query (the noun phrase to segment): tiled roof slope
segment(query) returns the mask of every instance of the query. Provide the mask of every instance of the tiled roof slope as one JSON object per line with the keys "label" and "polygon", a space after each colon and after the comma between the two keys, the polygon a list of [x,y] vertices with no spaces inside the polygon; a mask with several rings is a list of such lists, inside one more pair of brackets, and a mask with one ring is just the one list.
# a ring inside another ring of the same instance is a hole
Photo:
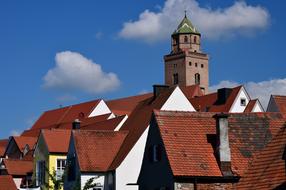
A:
{"label": "tiled roof slope", "polygon": [[[158,124],[172,170],[175,176],[214,176],[218,177],[222,176],[214,153],[216,144],[216,122],[213,117],[215,113],[174,112],[159,111],[155,111],[155,117]],[[275,134],[280,127],[284,124],[285,120],[281,114],[257,113],[242,113],[238,114],[230,114],[228,119],[229,123],[229,137],[231,153],[231,162],[233,174],[240,176],[245,172],[251,159],[253,158],[253,154],[260,150],[271,140],[272,134]]]}
{"label": "tiled roof slope", "polygon": [[[79,121],[81,121],[81,125],[83,126],[92,124],[106,120],[111,116],[111,112],[110,114],[105,114],[97,116],[85,118],[83,118]],[[59,123],[57,124],[51,125],[47,128],[45,129],[72,129],[72,127],[73,119],[72,121],[63,123]],[[41,129],[36,128],[38,129],[32,129],[24,131],[21,135],[22,136],[26,136],[37,137],[39,134],[41,130]]]}
{"label": "tiled roof slope", "polygon": [[186,97],[189,99],[196,97],[199,97],[204,95],[202,91],[201,90],[199,85],[191,85],[189,86],[180,86],[180,88]]}
{"label": "tiled roof slope", "polygon": [[17,190],[17,188],[13,179],[11,175],[0,175],[0,190]]}
{"label": "tiled roof slope", "polygon": [[244,111],[245,113],[249,113],[252,112],[253,109],[255,105],[258,100],[259,99],[253,99],[255,100],[250,100],[246,107]]}
{"label": "tiled roof slope", "polygon": [[138,140],[149,125],[151,118],[153,110],[154,109],[160,109],[168,99],[170,95],[171,95],[175,88],[176,87],[173,87],[158,95],[158,97],[154,99],[155,98],[151,97],[139,103],[137,106],[130,115],[121,128],[120,131],[124,131],[125,130],[129,131],[128,136],[127,136],[125,141],[116,158],[110,167],[114,169],[118,167],[128,154]]}
{"label": "tiled roof slope", "polygon": [[89,115],[92,111],[97,105],[100,101],[101,100],[93,100],[95,101],[91,101],[78,104],[65,107],[44,112],[40,117],[34,124],[31,129],[40,129],[49,128],[54,125],[62,123],[71,122],[76,119],[80,119],[88,117]]}
{"label": "tiled roof slope", "polygon": [[229,112],[229,111],[235,100],[235,99],[237,96],[242,87],[243,86],[237,86],[239,87],[232,88],[232,90],[229,96],[224,104],[220,104],[217,102],[218,98],[217,92],[209,94],[202,96],[189,99],[192,104],[197,111],[219,112]]}
{"label": "tiled roof slope", "polygon": [[123,120],[126,116],[127,115],[124,115],[120,116],[107,120],[99,122],[93,123],[86,125],[81,125],[81,129],[84,130],[109,130],[113,131]]}
{"label": "tiled roof slope", "polygon": [[0,140],[0,157],[3,157],[5,153],[6,147],[8,143],[8,139],[4,139]]}
{"label": "tiled roof slope", "polygon": [[[285,124],[278,132],[271,142],[260,152],[258,154],[252,162],[251,166],[249,168],[238,184],[236,188],[240,190],[257,189],[263,190],[276,189],[286,189],[286,170],[285,166],[286,146],[286,129]],[[284,155],[284,160],[283,158]]]}
{"label": "tiled roof slope", "polygon": [[127,136],[127,132],[119,131],[113,132],[115,131],[92,131],[74,130],[73,135],[77,156],[79,163],[81,173],[82,172],[104,172],[110,170],[110,166],[122,145],[123,142]]}
{"label": "tiled roof slope", "polygon": [[15,136],[11,137],[14,139],[21,152],[22,152],[27,144],[28,144],[30,149],[33,149],[35,144],[36,144],[37,138],[33,137],[16,136]]}
{"label": "tiled roof slope", "polygon": [[18,176],[23,176],[27,175],[28,172],[32,172],[33,170],[33,161],[16,160],[12,159],[4,159],[4,164],[9,175]]}
{"label": "tiled roof slope", "polygon": [[147,99],[151,97],[153,97],[153,93],[147,93],[141,95],[133,96],[117,99],[107,101],[106,103],[110,110],[117,115],[125,115],[125,114],[129,115],[140,102]]}
{"label": "tiled roof slope", "polygon": [[69,143],[71,132],[71,130],[67,130],[53,129],[50,130],[48,129],[44,130],[42,130],[42,134],[45,142],[48,148],[48,151],[51,153],[67,153],[68,151]]}
{"label": "tiled roof slope", "polygon": [[280,112],[286,112],[286,96],[283,96],[273,95],[273,98]]}

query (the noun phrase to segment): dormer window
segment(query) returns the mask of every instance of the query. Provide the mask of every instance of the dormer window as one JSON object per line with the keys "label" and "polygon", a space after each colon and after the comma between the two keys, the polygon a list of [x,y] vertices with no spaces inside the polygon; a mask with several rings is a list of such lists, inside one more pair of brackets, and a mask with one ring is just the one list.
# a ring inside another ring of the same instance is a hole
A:
{"label": "dormer window", "polygon": [[245,98],[241,98],[240,101],[240,105],[242,106],[246,106],[246,99]]}

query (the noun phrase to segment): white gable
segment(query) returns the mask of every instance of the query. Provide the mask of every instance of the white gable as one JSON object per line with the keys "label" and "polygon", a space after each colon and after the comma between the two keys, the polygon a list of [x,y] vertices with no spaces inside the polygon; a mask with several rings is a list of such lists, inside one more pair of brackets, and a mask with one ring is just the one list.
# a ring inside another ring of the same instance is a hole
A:
{"label": "white gable", "polygon": [[[250,100],[250,98],[246,91],[244,87],[241,87],[241,88],[236,98],[235,99],[235,100],[229,111],[230,112],[235,113],[239,113],[244,112],[245,109]],[[242,105],[241,102],[242,99],[246,100],[245,101],[245,105]]]}
{"label": "white gable", "polygon": [[115,126],[117,127],[113,130],[115,131],[119,131],[122,126],[128,118],[128,117],[126,114],[122,121],[117,125],[119,126]]}
{"label": "white gable", "polygon": [[100,101],[96,107],[94,109],[89,116],[90,117],[98,116],[101,115],[111,113],[111,111],[103,100],[100,100]]}
{"label": "white gable", "polygon": [[146,143],[149,129],[149,125],[147,128],[136,143],[123,161],[120,165],[116,170],[116,188],[114,189],[123,190],[138,190],[138,186],[136,185],[127,185],[130,184],[136,184],[139,176],[143,159],[145,148]]}
{"label": "white gable", "polygon": [[186,97],[179,87],[176,87],[175,89],[169,97],[168,99],[161,108],[161,110],[170,111],[196,111],[192,105]]}
{"label": "white gable", "polygon": [[264,112],[263,108],[259,101],[257,100],[251,112]]}

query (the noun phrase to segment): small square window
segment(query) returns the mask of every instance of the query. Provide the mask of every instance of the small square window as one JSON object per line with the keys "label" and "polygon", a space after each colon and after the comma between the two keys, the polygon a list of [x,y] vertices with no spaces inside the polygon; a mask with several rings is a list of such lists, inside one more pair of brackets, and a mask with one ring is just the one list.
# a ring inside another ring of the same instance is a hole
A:
{"label": "small square window", "polygon": [[195,67],[199,66],[197,65],[199,64],[195,63]]}
{"label": "small square window", "polygon": [[204,68],[204,66],[205,65],[201,64],[201,68]]}
{"label": "small square window", "polygon": [[246,99],[245,98],[241,98],[240,101],[241,106],[246,106]]}

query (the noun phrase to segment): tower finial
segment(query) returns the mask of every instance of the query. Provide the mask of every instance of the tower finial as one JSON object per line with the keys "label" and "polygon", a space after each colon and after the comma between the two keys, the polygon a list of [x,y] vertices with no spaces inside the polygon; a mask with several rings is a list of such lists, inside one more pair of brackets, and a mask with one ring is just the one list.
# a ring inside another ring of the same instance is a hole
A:
{"label": "tower finial", "polygon": [[185,15],[185,18],[187,18],[187,10],[184,11]]}

